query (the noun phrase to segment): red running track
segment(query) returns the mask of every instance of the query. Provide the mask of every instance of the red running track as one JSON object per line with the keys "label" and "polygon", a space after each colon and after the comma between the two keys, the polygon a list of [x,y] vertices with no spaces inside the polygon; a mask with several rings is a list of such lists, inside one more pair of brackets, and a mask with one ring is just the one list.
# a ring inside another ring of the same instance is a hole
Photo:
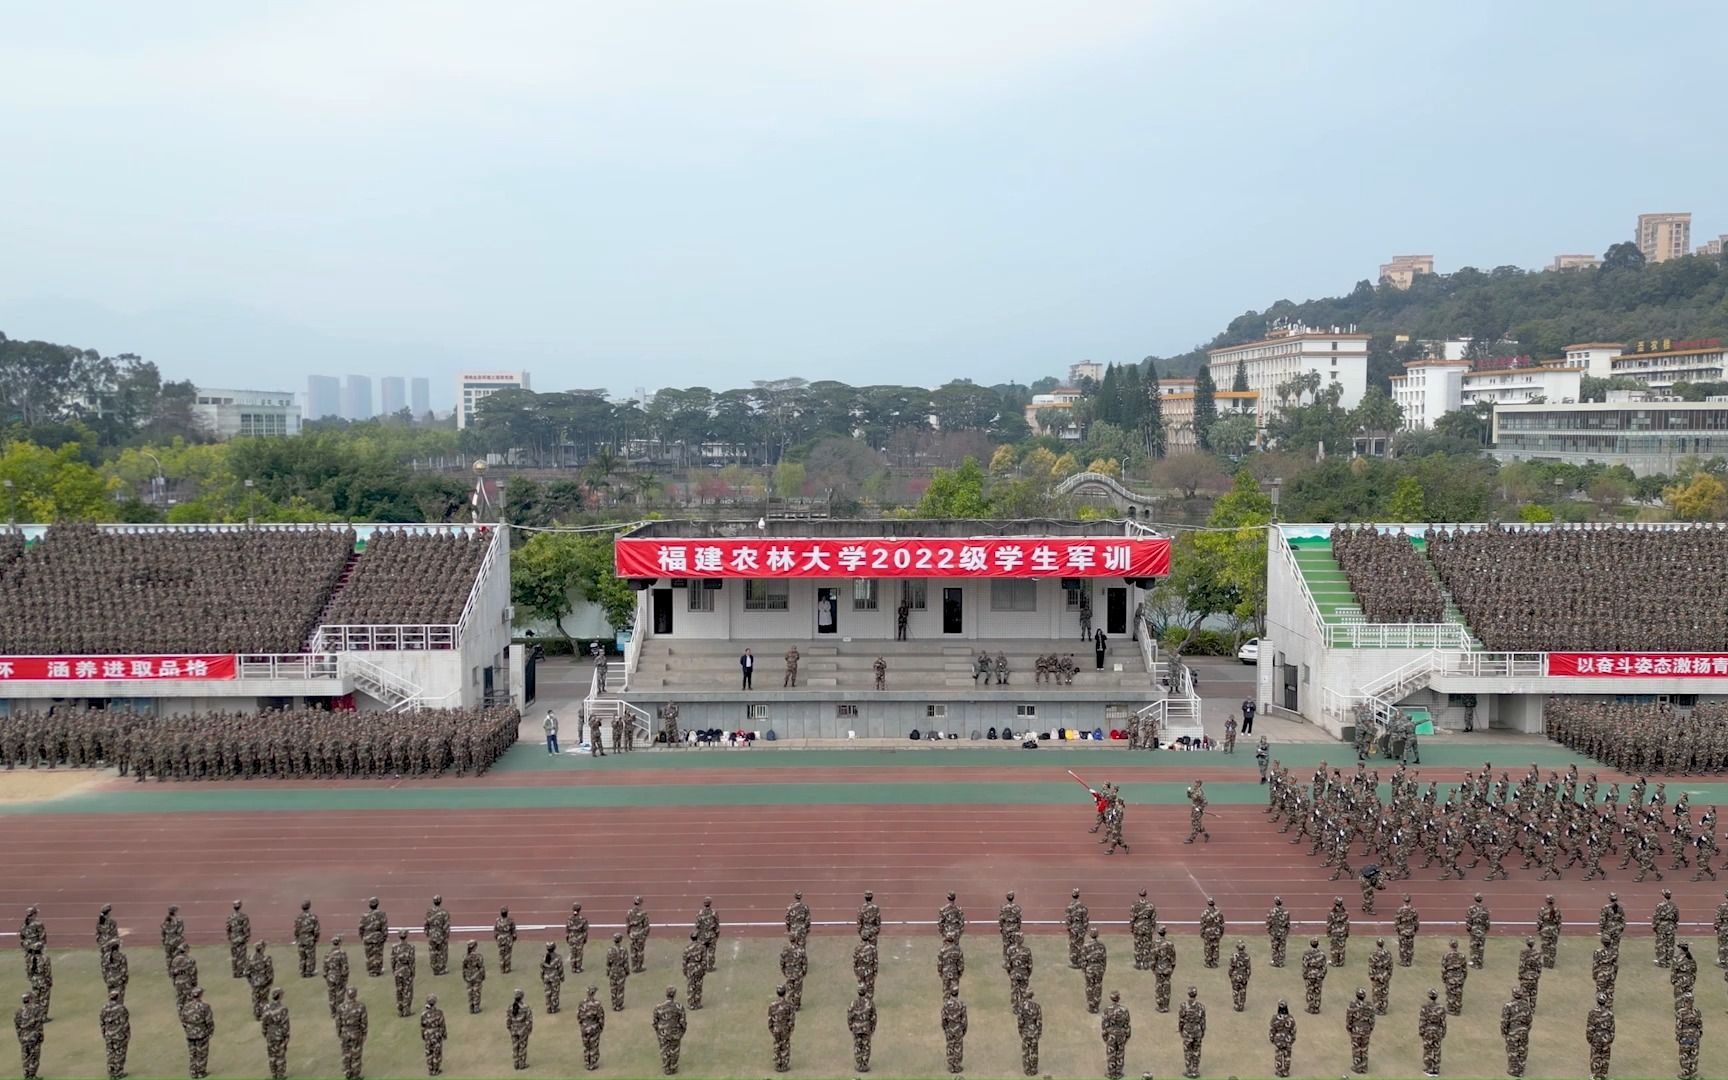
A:
{"label": "red running track", "polygon": [[[125,931],[153,944],[166,905],[179,904],[195,941],[218,942],[230,900],[245,899],[257,935],[285,941],[300,899],[311,897],[329,935],[353,934],[366,897],[377,894],[396,925],[418,925],[431,895],[441,892],[458,925],[485,929],[504,905],[523,928],[561,924],[574,899],[598,928],[620,924],[633,896],[642,895],[655,922],[686,928],[704,895],[711,895],[731,932],[771,933],[795,890],[803,890],[817,920],[850,923],[865,889],[874,890],[888,923],[929,924],[951,888],[973,921],[992,923],[1005,891],[1016,889],[1027,919],[1055,933],[1071,888],[1081,888],[1095,920],[1123,922],[1139,888],[1148,890],[1164,922],[1190,930],[1209,896],[1216,897],[1236,933],[1262,933],[1260,920],[1276,892],[1306,929],[1322,920],[1334,894],[1345,896],[1358,937],[1387,932],[1402,890],[1413,893],[1427,932],[1455,930],[1473,891],[1485,892],[1501,933],[1529,933],[1544,894],[1557,895],[1571,932],[1589,932],[1608,890],[1617,890],[1635,931],[1645,928],[1662,886],[1611,869],[1609,883],[1539,882],[1531,870],[1504,882],[1438,882],[1431,871],[1380,893],[1377,918],[1357,914],[1358,888],[1354,881],[1329,882],[1319,860],[1277,834],[1256,806],[1216,810],[1212,842],[1185,846],[1187,811],[1180,807],[1133,808],[1126,828],[1133,853],[1107,856],[1087,831],[1091,814],[1043,807],[967,807],[678,808],[69,815],[16,818],[0,835],[0,906],[9,936],[27,904],[39,905],[56,944],[85,944],[100,905],[111,902]],[[1727,885],[1678,883],[1669,875],[1685,922],[1707,928]],[[922,925],[905,925],[900,933],[930,932]]]}

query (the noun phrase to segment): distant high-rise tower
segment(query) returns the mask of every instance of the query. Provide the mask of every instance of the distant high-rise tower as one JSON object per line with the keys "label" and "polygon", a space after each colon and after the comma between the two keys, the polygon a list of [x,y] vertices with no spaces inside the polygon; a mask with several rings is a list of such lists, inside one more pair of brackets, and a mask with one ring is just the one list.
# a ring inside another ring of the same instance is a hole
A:
{"label": "distant high-rise tower", "polygon": [[304,417],[309,421],[342,416],[342,397],[340,380],[330,376],[314,375],[308,377]]}
{"label": "distant high-rise tower", "polygon": [[1691,217],[1689,213],[1667,213],[1639,214],[1635,240],[1647,263],[1655,263],[1690,254],[1690,237]]}
{"label": "distant high-rise tower", "polygon": [[429,379],[425,377],[413,377],[410,382],[410,405],[415,419],[423,419],[431,410],[429,396]]}
{"label": "distant high-rise tower", "polygon": [[350,374],[346,376],[346,381],[343,392],[343,403],[342,414],[344,418],[353,421],[367,420],[374,417],[372,383],[369,377]]}
{"label": "distant high-rise tower", "polygon": [[1434,274],[1434,255],[1402,255],[1392,257],[1391,262],[1380,265],[1380,280],[1402,290],[1410,288],[1416,276]]}
{"label": "distant high-rise tower", "polygon": [[395,376],[382,377],[380,384],[381,415],[391,417],[407,407],[406,384],[403,377]]}

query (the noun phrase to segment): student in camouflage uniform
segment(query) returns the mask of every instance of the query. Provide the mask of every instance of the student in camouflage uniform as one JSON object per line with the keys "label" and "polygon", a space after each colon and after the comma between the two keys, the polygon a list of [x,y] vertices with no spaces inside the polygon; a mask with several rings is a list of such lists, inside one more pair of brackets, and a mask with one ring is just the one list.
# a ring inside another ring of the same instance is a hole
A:
{"label": "student in camouflage uniform", "polygon": [[885,683],[888,665],[884,657],[878,656],[874,661],[872,667],[874,682],[874,690],[885,690]]}
{"label": "student in camouflage uniform", "polygon": [[705,896],[702,907],[695,918],[695,926],[704,950],[706,973],[714,973],[717,969],[717,942],[721,926],[718,916],[714,910],[711,898]]}
{"label": "student in camouflage uniform", "polygon": [[673,1075],[678,1072],[681,1043],[688,1026],[687,1016],[683,1006],[677,1004],[675,987],[667,987],[665,1000],[652,1011],[651,1023],[660,1053],[663,1075]]}
{"label": "student in camouflage uniform", "polygon": [[1035,1001],[1033,990],[1027,989],[1016,1012],[1016,1026],[1021,1042],[1022,1071],[1028,1078],[1039,1074],[1039,1045],[1043,1031],[1041,1006]]}
{"label": "student in camouflage uniform", "polygon": [[417,962],[416,947],[409,941],[407,927],[398,930],[398,941],[391,947],[390,968],[394,985],[397,1016],[404,1018],[412,1017],[412,1001]]}
{"label": "student in camouflage uniform", "polygon": [[1606,935],[1600,937],[1600,945],[1592,954],[1591,966],[1592,980],[1596,994],[1604,999],[1609,1008],[1613,1006],[1619,959],[1618,949]]}
{"label": "student in camouflage uniform", "polygon": [[188,946],[182,941],[169,968],[170,979],[176,993],[176,1009],[183,1008],[198,985],[198,972],[196,963],[190,954]]}
{"label": "student in camouflage uniform", "polygon": [[511,974],[514,945],[518,937],[517,927],[507,908],[501,908],[493,928],[493,935],[499,957],[499,969],[501,974]]}
{"label": "student in camouflage uniform", "polygon": [[639,896],[633,898],[633,903],[626,916],[626,930],[629,940],[630,968],[632,973],[643,973],[645,969],[645,951],[651,928],[650,919],[643,906],[643,898]]}
{"label": "student in camouflage uniform", "polygon": [[1231,986],[1234,1012],[1244,1012],[1251,973],[1251,962],[1245,943],[1238,941],[1228,965],[1228,978]]}
{"label": "student in camouflage uniform", "polygon": [[1696,1080],[1703,1030],[1703,1020],[1691,994],[1686,994],[1676,1003],[1675,1018],[1675,1033],[1679,1061],[1678,1080]]}
{"label": "student in camouflage uniform", "polygon": [[270,991],[274,980],[274,963],[267,951],[267,943],[261,939],[255,946],[252,958],[248,965],[246,977],[251,993],[253,1015],[255,1020],[260,1020],[270,995]]}
{"label": "student in camouflage uniform", "polygon": [[37,1080],[42,1046],[44,1041],[46,1016],[37,1006],[32,994],[26,993],[21,996],[21,1004],[14,1017],[15,1032],[20,1046],[22,1077],[26,1080]]}
{"label": "student in camouflage uniform", "polygon": [[1502,1007],[1500,1031],[1506,1047],[1509,1076],[1522,1078],[1527,1062],[1529,1036],[1533,1020],[1533,1009],[1526,997],[1524,988],[1520,986],[1514,988],[1512,1000]]}
{"label": "student in camouflage uniform", "polygon": [[1290,1076],[1291,1060],[1297,1033],[1297,1026],[1286,1001],[1280,1000],[1273,1018],[1269,1026],[1269,1040],[1274,1050],[1273,1076],[1283,1078]]}
{"label": "student in camouflage uniform", "polygon": [[1418,1033],[1422,1046],[1422,1055],[1424,1075],[1431,1078],[1438,1076],[1441,1065],[1442,1044],[1447,1028],[1447,1012],[1438,1002],[1438,994],[1433,988],[1427,992],[1427,1002],[1421,1006],[1418,1016]]}
{"label": "student in camouflage uniform", "polygon": [[1672,962],[1680,916],[1669,889],[1663,889],[1661,900],[1654,909],[1651,922],[1654,938],[1655,966],[1668,968]]}
{"label": "student in camouflage uniform", "polygon": [[1616,893],[1611,892],[1599,915],[1599,932],[1611,938],[1617,950],[1625,930],[1627,919],[1625,910],[1619,903]]}
{"label": "student in camouflage uniform", "polygon": [[443,1047],[448,1035],[447,1022],[443,1011],[438,1007],[436,995],[429,995],[425,1000],[425,1006],[420,1015],[420,1029],[426,1066],[428,1075],[435,1077],[441,1075],[442,1067]]}
{"label": "student in camouflage uniform", "polygon": [[388,917],[380,908],[378,897],[370,897],[368,901],[368,909],[359,922],[359,932],[364,953],[366,970],[369,977],[380,977],[384,974],[385,950],[388,940]]}
{"label": "student in camouflage uniform", "polygon": [[1126,1046],[1132,1035],[1131,1017],[1128,1009],[1121,1004],[1119,991],[1110,993],[1110,1005],[1104,1009],[1101,1022],[1101,1031],[1105,1046],[1106,1076],[1109,1080],[1119,1080],[1123,1077]]}
{"label": "student in camouflage uniform", "polygon": [[687,994],[688,1008],[692,1010],[702,1009],[702,989],[706,971],[706,955],[698,931],[692,930],[690,937],[690,944],[683,950],[680,960],[680,968],[687,981]]}
{"label": "student in camouflage uniform", "polygon": [[867,928],[873,929],[879,933],[881,926],[881,912],[879,906],[873,901],[873,892],[867,891],[857,914],[857,925],[861,938]]}
{"label": "student in camouflage uniform", "polygon": [[1015,901],[1015,894],[1011,891],[1006,894],[1004,902],[999,909],[998,926],[1005,960],[1009,949],[1010,942],[1013,937],[1022,933],[1023,927],[1023,916],[1021,908]]}
{"label": "student in camouflage uniform", "polygon": [[25,966],[27,981],[42,1013],[45,1017],[49,1016],[53,986],[52,961],[43,941],[32,942],[26,953],[26,962]]}
{"label": "student in camouflage uniform", "polygon": [[1199,926],[1202,945],[1203,966],[1210,969],[1216,969],[1219,965],[1221,940],[1225,929],[1225,918],[1218,909],[1214,898],[1207,897],[1206,906],[1199,919]]}
{"label": "student in camouflage uniform", "polygon": [[1691,993],[1695,988],[1698,964],[1691,954],[1689,943],[1682,942],[1678,947],[1672,965],[1670,979],[1676,1000],[1683,995]]}
{"label": "student in camouflage uniform", "polygon": [[203,991],[195,986],[178,1012],[178,1018],[187,1042],[190,1080],[204,1080],[207,1074],[209,1047],[215,1028],[214,1012],[209,1005],[203,1001]]}
{"label": "student in camouflage uniform", "polygon": [[1335,897],[1332,908],[1327,917],[1327,935],[1330,951],[1330,964],[1335,967],[1342,967],[1346,962],[1346,947],[1350,931],[1349,916],[1341,897]]}
{"label": "student in camouflage uniform", "polygon": [[1271,908],[1266,915],[1265,922],[1270,941],[1271,953],[1270,962],[1272,967],[1281,968],[1285,966],[1290,925],[1290,918],[1288,910],[1284,908],[1281,897],[1275,897]]}
{"label": "student in camouflage uniform", "polygon": [[120,935],[118,925],[112,917],[112,905],[105,904],[100,910],[97,918],[95,932],[97,947],[99,951],[104,950],[110,941],[118,940]]}
{"label": "student in camouflage uniform", "polygon": [[786,999],[786,988],[781,986],[776,988],[776,998],[770,1002],[767,1012],[768,1027],[773,1046],[774,1071],[785,1072],[790,1070],[791,1041],[795,1025],[797,1012]]}
{"label": "student in camouflage uniform", "polygon": [[179,907],[171,905],[168,909],[167,914],[161,924],[161,939],[165,963],[170,963],[178,949],[185,941],[185,921],[178,915]]}
{"label": "student in camouflage uniform", "polygon": [[1483,968],[1485,960],[1485,947],[1488,934],[1491,928],[1491,914],[1483,902],[1483,894],[1476,893],[1472,904],[1467,910],[1465,918],[1465,927],[1469,942],[1469,966],[1478,970]]}
{"label": "student in camouflage uniform", "polygon": [[943,937],[952,936],[957,942],[963,938],[966,920],[963,911],[956,901],[956,894],[950,891],[946,896],[946,904],[938,911],[937,926],[939,935]]}
{"label": "student in camouflage uniform", "polygon": [[582,913],[582,905],[578,902],[572,904],[571,913],[567,919],[565,929],[565,938],[570,958],[570,968],[572,973],[581,973],[583,969],[584,954],[589,932],[589,922]]}
{"label": "student in camouflage uniform", "polygon": [[[779,964],[786,992],[786,999],[795,1011],[801,1009],[802,990],[809,966],[807,951],[794,938],[789,937],[787,944],[781,950]],[[963,957],[957,961],[958,968],[953,980],[958,983],[958,970],[963,970]],[[945,970],[942,954],[938,953],[938,970]],[[957,954],[958,949],[950,939],[949,944]],[[947,985],[946,974],[943,981]]]}
{"label": "student in camouflage uniform", "polygon": [[1717,946],[1717,955],[1716,966],[1723,968],[1728,968],[1728,893],[1716,910],[1713,925]]}
{"label": "student in camouflage uniform", "polygon": [[1416,937],[1420,928],[1420,917],[1412,903],[1410,894],[1405,893],[1402,898],[1402,902],[1394,917],[1394,921],[1398,942],[1398,966],[1412,967]]}
{"label": "student in camouflage uniform", "polygon": [[561,1004],[561,990],[565,975],[564,961],[558,953],[555,942],[548,942],[540,966],[540,973],[546,1004],[546,1010],[549,1015],[559,1013]]}
{"label": "student in camouflage uniform", "polygon": [[264,1008],[260,1018],[262,1034],[265,1041],[268,1063],[272,1080],[284,1080],[287,1072],[286,1061],[291,1032],[291,1018],[287,1006],[282,1002],[283,990],[279,987],[272,989],[269,1001]]}
{"label": "student in camouflage uniform", "polygon": [[861,1073],[869,1073],[872,1038],[877,1025],[877,1012],[873,1000],[863,985],[859,984],[854,1002],[849,1007],[847,1013],[847,1025],[853,1041],[855,1070]]}
{"label": "student in camouflage uniform", "polygon": [[529,1040],[533,1029],[533,1011],[526,1001],[525,990],[518,988],[513,991],[512,1001],[505,1014],[505,1026],[511,1041],[513,1068],[519,1071],[529,1068],[528,1057]]}
{"label": "student in camouflage uniform", "polygon": [[1080,898],[1080,891],[1074,888],[1071,892],[1071,899],[1065,910],[1064,917],[1065,927],[1068,939],[1069,968],[1078,970],[1081,965],[1081,955],[1089,925],[1089,910]]}
{"label": "student in camouflage uniform", "polygon": [[784,919],[785,930],[802,946],[806,945],[811,923],[811,911],[803,899],[802,892],[795,892],[793,902],[788,905]]}
{"label": "student in camouflage uniform", "polygon": [[1392,954],[1386,950],[1384,939],[1378,939],[1374,951],[1369,955],[1368,974],[1375,1014],[1380,1017],[1388,1014],[1390,984],[1394,973],[1394,964]]}
{"label": "student in camouflage uniform", "polygon": [[1157,1012],[1166,1013],[1170,1010],[1171,985],[1177,959],[1175,944],[1167,939],[1167,927],[1159,926],[1153,954],[1153,970],[1155,978],[1155,1006]]}
{"label": "student in camouflage uniform", "polygon": [[131,1034],[129,1012],[118,993],[111,991],[99,1014],[99,1024],[104,1043],[108,1080],[120,1080],[125,1074],[125,1066]]}
{"label": "student in camouflage uniform", "polygon": [[101,971],[105,987],[109,990],[118,993],[120,1002],[124,1002],[129,980],[129,960],[122,950],[120,939],[108,941],[102,954]]}
{"label": "student in camouflage uniform", "polygon": [[1461,1015],[1464,989],[1468,974],[1469,966],[1464,956],[1459,950],[1459,942],[1455,938],[1450,940],[1448,951],[1442,956],[1441,969],[1441,978],[1446,994],[1447,1013],[1454,1016]]}
{"label": "student in camouflage uniform", "polygon": [[959,999],[957,986],[946,989],[940,1012],[940,1022],[944,1037],[946,1065],[949,1073],[958,1074],[963,1071],[964,1039],[969,1027],[967,1006]]}
{"label": "student in camouflage uniform", "polygon": [[622,1011],[624,1007],[626,979],[630,973],[629,954],[623,943],[623,935],[615,933],[606,957],[605,968],[609,985],[612,1011]]}
{"label": "student in camouflage uniform", "polygon": [[1587,1015],[1585,1026],[1585,1038],[1590,1050],[1590,1073],[1593,1080],[1606,1080],[1609,1068],[1611,1051],[1615,1033],[1615,1018],[1612,1010],[1599,995],[1595,1006]]}
{"label": "student in camouflage uniform", "polygon": [[461,971],[467,995],[469,1011],[470,1015],[478,1015],[482,1010],[482,999],[483,985],[487,975],[486,967],[477,941],[468,941]]}
{"label": "student in camouflage uniform", "polygon": [[1089,931],[1089,938],[1081,951],[1081,963],[1087,1012],[1094,1015],[1099,1012],[1102,993],[1102,983],[1107,969],[1107,949],[1099,938],[1099,932],[1094,929]]}
{"label": "student in camouflage uniform", "polygon": [[1003,967],[1008,977],[1010,985],[1010,1001],[1011,1011],[1017,1012],[1020,1004],[1030,983],[1033,967],[1032,955],[1021,934],[1015,933],[1010,936],[1004,954]]}
{"label": "student in camouflage uniform", "polygon": [[342,935],[334,935],[330,947],[323,964],[323,976],[326,987],[330,1016],[334,1019],[344,998],[350,975],[349,959],[342,947]]}
{"label": "student in camouflage uniform", "polygon": [[1351,1049],[1351,1072],[1358,1074],[1366,1074],[1368,1065],[1369,1042],[1376,1022],[1374,1010],[1367,1000],[1366,991],[1360,987],[1356,990],[1354,999],[1346,1009],[1346,1027]]}
{"label": "student in camouflage uniform", "polygon": [[301,903],[301,912],[296,916],[293,928],[293,939],[296,946],[300,978],[314,978],[317,974],[316,950],[321,930],[319,918],[312,911],[312,900],[304,899]]}
{"label": "student in camouflage uniform", "polygon": [[431,973],[435,976],[444,976],[448,969],[448,949],[451,925],[449,913],[443,908],[441,895],[435,895],[426,913],[423,926],[428,942],[428,954]]}
{"label": "student in camouflage uniform", "polygon": [[1197,987],[1189,986],[1187,993],[1187,999],[1178,1012],[1178,1032],[1181,1040],[1185,1066],[1184,1076],[1193,1080],[1199,1077],[1202,1045],[1206,1030],[1206,1009],[1197,999]]}
{"label": "student in camouflage uniform", "polygon": [[345,1080],[360,1080],[363,1075],[363,1056],[365,1043],[369,1032],[369,1016],[367,1007],[358,997],[358,987],[350,986],[338,1011],[337,1028],[344,1070]]}
{"label": "student in camouflage uniform", "polygon": [[1321,950],[1318,938],[1311,938],[1310,947],[1303,955],[1300,962],[1301,972],[1305,987],[1305,1011],[1311,1015],[1318,1015],[1321,1010],[1323,985],[1329,966],[1326,956]]}
{"label": "student in camouflage uniform", "polygon": [[1519,953],[1517,976],[1520,987],[1524,990],[1526,999],[1534,1012],[1538,1002],[1539,986],[1542,970],[1539,950],[1532,938],[1526,937],[1525,948]]}
{"label": "student in camouflage uniform", "polygon": [[861,985],[865,987],[867,993],[873,998],[876,980],[879,968],[879,952],[875,943],[877,934],[875,928],[866,928],[861,938],[859,945],[855,947],[853,955],[853,968],[855,976]]}
{"label": "student in camouflage uniform", "polygon": [[1134,970],[1149,970],[1157,925],[1156,908],[1147,898],[1147,890],[1140,890],[1138,897],[1131,907],[1129,925],[1134,944]]}
{"label": "student in camouflage uniform", "polygon": [[249,942],[251,926],[249,916],[242,911],[242,901],[234,900],[232,904],[233,909],[226,922],[226,939],[229,946],[232,973],[232,977],[238,979],[246,979],[249,966]]}
{"label": "student in camouflage uniform", "polygon": [[577,1014],[584,1056],[584,1067],[588,1072],[599,1068],[601,1037],[606,1023],[605,1008],[597,999],[598,987],[591,986],[586,989],[586,997],[578,1009]]}

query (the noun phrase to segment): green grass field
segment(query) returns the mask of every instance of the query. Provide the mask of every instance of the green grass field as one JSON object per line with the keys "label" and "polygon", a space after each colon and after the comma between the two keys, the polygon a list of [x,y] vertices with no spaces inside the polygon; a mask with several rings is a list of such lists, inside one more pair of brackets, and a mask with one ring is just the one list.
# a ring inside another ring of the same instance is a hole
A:
{"label": "green grass field", "polygon": [[[1328,976],[1323,1015],[1304,1015],[1296,947],[1285,970],[1269,967],[1264,936],[1246,939],[1256,962],[1246,1013],[1233,1013],[1224,969],[1203,969],[1197,939],[1178,938],[1177,1001],[1188,984],[1198,985],[1210,1022],[1201,1069],[1205,1076],[1268,1077],[1272,1068],[1266,1029],[1278,998],[1290,1000],[1299,1028],[1293,1075],[1335,1078],[1349,1070],[1344,1007],[1365,976],[1372,939],[1353,938],[1348,965]],[[503,1016],[512,988],[527,988],[536,1013],[528,1076],[584,1076],[574,1008],[591,982],[606,996],[601,949],[590,951],[585,973],[566,979],[563,1012],[547,1016],[537,974],[540,945],[524,938],[515,974],[500,976],[489,944],[485,1013],[470,1017],[459,976],[429,977],[423,952],[415,999],[435,991],[450,1020],[444,1072],[451,1077],[513,1076]],[[680,1073],[701,1078],[772,1076],[765,1010],[778,976],[775,938],[723,938],[718,972],[707,979],[704,1010],[691,1013]],[[880,972],[873,1075],[899,1078],[945,1075],[932,935],[887,937]],[[1652,966],[1649,938],[1634,938],[1622,949],[1613,1076],[1675,1076],[1676,1060],[1668,973]],[[793,1044],[793,1076],[853,1076],[845,1013],[853,992],[850,936],[824,936],[811,941],[811,971]],[[1102,1076],[1104,1060],[1097,1018],[1085,1013],[1081,975],[1067,968],[1065,938],[1043,935],[1031,939],[1037,961],[1033,984],[1046,1014],[1041,1067],[1048,1076]],[[1528,1077],[1587,1076],[1584,1017],[1592,996],[1587,936],[1563,939],[1558,969],[1545,973],[1531,1042]],[[56,983],[42,1064],[43,1077],[101,1077],[105,1065],[96,1015],[104,997],[93,950],[55,950]],[[962,997],[971,1008],[965,1072],[968,1076],[1020,1076],[1019,1050],[995,933],[969,931]],[[1470,974],[1463,1015],[1450,1022],[1442,1076],[1505,1076],[1497,1017],[1515,982],[1517,938],[1494,938],[1485,970]],[[128,941],[133,976],[128,995],[134,1033],[128,1067],[132,1077],[186,1076],[187,1060],[160,951],[152,941]],[[648,1021],[667,984],[685,988],[674,972],[682,935],[660,930],[651,946],[648,972],[630,979],[627,1011],[609,1014],[598,1076],[658,1076],[659,1060]],[[1171,1078],[1182,1072],[1174,1015],[1154,1011],[1152,973],[1134,971],[1129,939],[1111,936],[1106,992],[1119,989],[1134,1018],[1126,1071]],[[230,978],[226,949],[201,948],[197,960],[218,1023],[209,1066],[214,1077],[266,1076],[264,1049],[243,983]],[[1416,1015],[1429,987],[1438,988],[1438,960],[1445,938],[1422,940],[1415,968],[1395,970],[1389,1015],[1380,1019],[1372,1044],[1370,1076],[1420,1076]],[[290,948],[272,949],[294,1019],[289,1074],[308,1078],[341,1076],[340,1056],[320,980],[300,980]],[[424,1076],[417,1020],[396,1017],[391,979],[359,979],[372,1023],[365,1057],[367,1077]],[[1701,1075],[1728,1076],[1728,1033],[1713,945],[1699,940],[1699,1004],[1707,1020]],[[0,991],[13,1003],[24,988],[21,953],[0,962]],[[8,1023],[0,1075],[18,1075],[17,1049]]]}

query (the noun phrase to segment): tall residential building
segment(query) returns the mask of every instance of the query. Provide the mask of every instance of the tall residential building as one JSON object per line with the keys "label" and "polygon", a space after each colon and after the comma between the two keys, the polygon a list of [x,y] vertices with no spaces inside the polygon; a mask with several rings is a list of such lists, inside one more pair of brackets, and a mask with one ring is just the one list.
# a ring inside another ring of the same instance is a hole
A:
{"label": "tall residential building", "polygon": [[302,413],[292,392],[203,388],[198,387],[192,410],[218,439],[225,440],[236,437],[293,436],[300,434]]}
{"label": "tall residential building", "polygon": [[1644,213],[1638,216],[1635,240],[1647,263],[1655,263],[1690,254],[1691,213]]}
{"label": "tall residential building", "polygon": [[380,386],[381,416],[390,417],[407,407],[406,383],[402,376],[386,376],[381,379]]}
{"label": "tall residential building", "polygon": [[[1196,394],[1191,390],[1162,395],[1161,415],[1164,423],[1166,443],[1165,452],[1169,457],[1198,452],[1198,434],[1195,423]],[[1257,445],[1259,434],[1266,426],[1259,419],[1260,395],[1253,391],[1218,390],[1214,395],[1215,419],[1220,420],[1235,416],[1248,416],[1256,419]]]}
{"label": "tall residential building", "polygon": [[415,419],[422,419],[430,412],[429,379],[425,377],[413,377],[410,381],[410,406]]}
{"label": "tall residential building", "polygon": [[346,420],[357,421],[368,420],[374,416],[372,384],[369,377],[350,374],[346,376],[343,392],[342,415]]}
{"label": "tall residential building", "polygon": [[1720,338],[1683,340],[1663,339],[1635,342],[1630,349],[1613,358],[1609,368],[1609,376],[1629,379],[1658,390],[1667,390],[1677,383],[1721,382],[1728,378],[1728,349]]}
{"label": "tall residential building", "polygon": [[1722,256],[1728,249],[1728,234],[1723,234],[1715,239],[1707,241],[1699,246],[1695,254],[1703,256]]}
{"label": "tall residential building", "polygon": [[330,376],[314,375],[308,377],[304,416],[308,420],[318,420],[330,417],[340,417],[342,413],[342,397],[340,380]]}
{"label": "tall residential building", "polygon": [[1430,255],[1401,255],[1392,257],[1390,262],[1380,265],[1379,279],[1399,289],[1409,289],[1417,275],[1434,274],[1434,257]]}
{"label": "tall residential building", "polygon": [[1083,379],[1090,379],[1096,382],[1102,380],[1104,375],[1104,365],[1100,363],[1091,361],[1082,361],[1070,365],[1069,372],[1069,384],[1078,386]]}
{"label": "tall residential building", "polygon": [[515,388],[531,390],[530,373],[524,372],[462,373],[457,375],[457,395],[456,416],[458,429],[466,428],[471,421],[477,404],[486,397],[500,390]]}
{"label": "tall residential building", "polygon": [[1401,424],[1404,430],[1421,430],[1432,426],[1441,416],[1461,408],[1537,402],[1570,403],[1581,399],[1582,378],[1588,373],[1585,360],[1569,360],[1542,364],[1473,367],[1469,360],[1427,359],[1406,363],[1404,375],[1391,377],[1392,397],[1402,410]]}
{"label": "tall residential building", "polygon": [[1597,256],[1586,254],[1562,254],[1554,257],[1551,269],[1560,270],[1594,268],[1600,265],[1601,260]]}
{"label": "tall residential building", "polygon": [[[1343,327],[1315,328],[1295,323],[1274,326],[1263,340],[1210,350],[1210,370],[1215,386],[1221,390],[1232,388],[1239,360],[1245,371],[1249,390],[1257,393],[1258,420],[1262,428],[1287,404],[1297,404],[1292,381],[1299,376],[1317,375],[1321,389],[1335,383],[1341,386],[1340,406],[1346,409],[1355,408],[1365,394],[1369,335]],[[1305,392],[1300,404],[1312,398]]]}

